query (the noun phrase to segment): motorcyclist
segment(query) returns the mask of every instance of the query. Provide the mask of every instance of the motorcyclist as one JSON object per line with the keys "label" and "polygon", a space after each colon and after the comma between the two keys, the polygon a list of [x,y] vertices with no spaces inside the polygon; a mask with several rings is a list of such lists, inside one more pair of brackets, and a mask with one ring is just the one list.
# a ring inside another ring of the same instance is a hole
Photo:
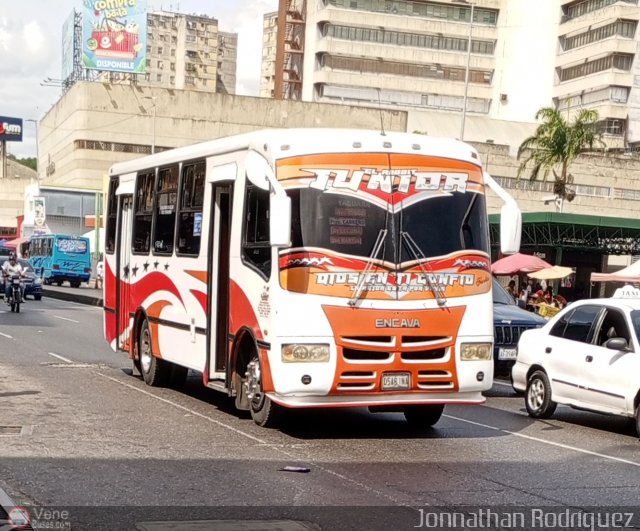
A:
{"label": "motorcyclist", "polygon": [[5,261],[2,266],[2,270],[4,281],[4,289],[5,299],[8,292],[9,284],[11,277],[17,274],[22,278],[25,274],[24,270],[20,263],[17,260],[16,254],[12,252],[9,256],[8,260]]}

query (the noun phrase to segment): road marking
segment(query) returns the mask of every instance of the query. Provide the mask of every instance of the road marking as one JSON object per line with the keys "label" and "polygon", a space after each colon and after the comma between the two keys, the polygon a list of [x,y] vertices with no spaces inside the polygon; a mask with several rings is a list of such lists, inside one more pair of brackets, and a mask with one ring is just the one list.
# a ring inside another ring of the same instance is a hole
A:
{"label": "road marking", "polygon": [[0,336],[5,337],[5,338],[13,340],[14,338],[11,336],[7,334],[0,332]]}
{"label": "road marking", "polygon": [[[95,374],[120,385],[155,399],[210,422],[272,449],[295,461],[301,460],[292,453],[284,449],[279,445],[270,443],[264,440],[245,432],[230,425],[187,407],[165,398],[156,395],[148,391],[127,383],[103,373],[96,371]],[[318,463],[311,458],[306,460],[313,462],[315,468],[341,479],[346,482],[357,486],[364,490],[368,491],[393,502],[397,505],[409,508],[417,511],[414,506],[405,503],[386,493],[371,487],[361,482],[330,469]]]}
{"label": "road marking", "polygon": [[465,423],[485,428],[526,439],[561,448],[574,451],[580,453],[618,462],[635,466],[640,468],[640,463],[617,457],[608,455],[578,447],[547,440],[540,438],[511,431],[501,428],[449,415],[442,415],[445,417]]}
{"label": "road marking", "polygon": [[79,324],[79,321],[72,319],[60,316],[54,315],[53,317],[57,318],[58,319],[67,321],[72,322],[78,324]]}
{"label": "road marking", "polygon": [[69,359],[57,354],[50,352],[48,352],[48,355],[52,356],[67,363],[75,363],[75,362]]}

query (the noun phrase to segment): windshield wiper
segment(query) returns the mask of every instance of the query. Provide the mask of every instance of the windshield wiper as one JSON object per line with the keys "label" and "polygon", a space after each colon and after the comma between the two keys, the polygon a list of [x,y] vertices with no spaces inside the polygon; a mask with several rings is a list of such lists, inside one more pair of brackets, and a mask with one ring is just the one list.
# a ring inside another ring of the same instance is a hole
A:
{"label": "windshield wiper", "polygon": [[355,306],[361,295],[365,285],[365,282],[369,272],[372,270],[374,261],[377,257],[382,247],[387,235],[388,229],[380,229],[371,254],[364,269],[361,273],[360,277],[356,286],[354,294],[348,303],[351,306]]}
{"label": "windshield wiper", "polygon": [[[428,284],[436,299],[439,306],[443,306],[447,303],[444,290],[443,288],[442,293],[431,280],[431,275],[433,272],[424,254],[418,245],[413,239],[409,233],[405,231],[401,231],[400,234],[402,239],[405,241],[407,248],[417,262]],[[425,268],[425,263],[429,269],[429,272]]]}

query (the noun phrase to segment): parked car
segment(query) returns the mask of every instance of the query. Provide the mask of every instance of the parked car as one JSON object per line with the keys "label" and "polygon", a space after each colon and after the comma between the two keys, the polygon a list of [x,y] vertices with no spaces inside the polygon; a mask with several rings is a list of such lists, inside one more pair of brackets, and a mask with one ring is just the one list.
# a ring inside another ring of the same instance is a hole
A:
{"label": "parked car", "polygon": [[638,338],[640,331],[640,290],[634,290],[635,298],[616,297],[607,299],[589,299],[575,302],[560,312],[542,328],[525,332],[519,340],[517,360],[512,370],[512,381],[515,389],[525,391],[525,405],[530,416],[536,418],[548,418],[553,414],[558,403],[581,409],[635,418],[637,431],[640,437],[640,345]]}
{"label": "parked car", "polygon": [[[42,296],[42,281],[35,273],[34,269],[27,260],[22,259],[18,259],[19,262],[26,274],[23,280],[24,286],[24,292],[23,294],[25,298],[29,296],[33,297],[36,300],[41,300]],[[0,269],[8,257],[4,256],[0,256]],[[4,295],[4,280],[0,284],[0,291]]]}
{"label": "parked car", "polygon": [[518,344],[521,334],[527,330],[542,327],[548,322],[536,314],[520,308],[512,296],[493,277],[493,301],[494,323],[494,375],[499,376],[509,377],[517,356]]}

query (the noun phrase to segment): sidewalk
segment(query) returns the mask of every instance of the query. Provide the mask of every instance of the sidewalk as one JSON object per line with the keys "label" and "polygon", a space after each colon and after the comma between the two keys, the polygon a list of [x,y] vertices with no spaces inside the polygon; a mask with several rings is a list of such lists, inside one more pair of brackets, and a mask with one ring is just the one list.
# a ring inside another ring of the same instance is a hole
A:
{"label": "sidewalk", "polygon": [[69,287],[67,283],[61,287],[52,285],[42,285],[43,297],[58,299],[94,306],[103,306],[103,291],[100,289],[95,289],[95,282],[92,278],[88,285],[83,283],[79,288],[75,288]]}

